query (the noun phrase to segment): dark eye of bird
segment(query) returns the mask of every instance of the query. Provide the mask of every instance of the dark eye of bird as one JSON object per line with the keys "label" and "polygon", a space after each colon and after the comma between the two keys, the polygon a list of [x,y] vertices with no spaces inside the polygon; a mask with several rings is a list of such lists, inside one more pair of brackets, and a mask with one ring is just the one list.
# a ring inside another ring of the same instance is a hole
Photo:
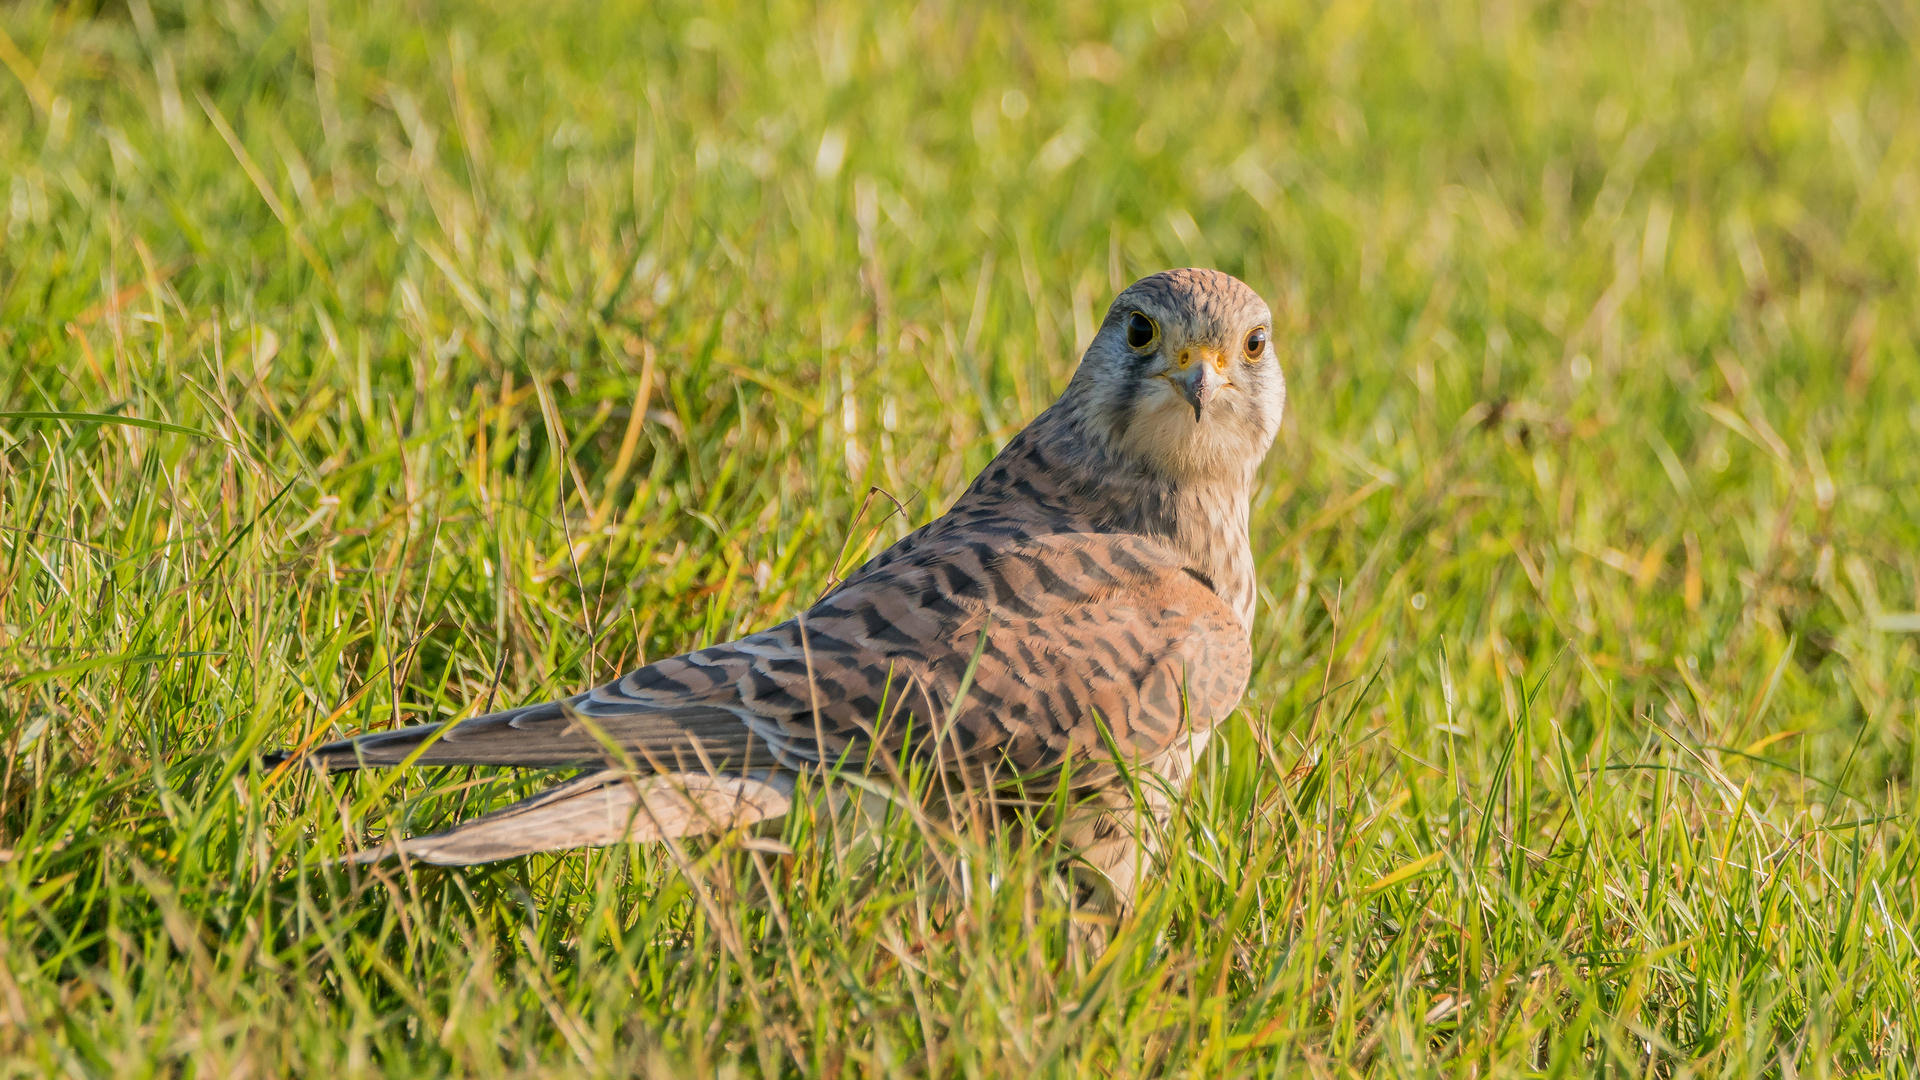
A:
{"label": "dark eye of bird", "polygon": [[1245,343],[1245,354],[1251,359],[1257,359],[1264,350],[1269,339],[1269,332],[1264,328],[1253,330],[1248,336]]}
{"label": "dark eye of bird", "polygon": [[1129,316],[1127,324],[1127,343],[1134,348],[1144,348],[1152,343],[1156,335],[1156,329],[1152,320],[1141,312],[1135,311]]}

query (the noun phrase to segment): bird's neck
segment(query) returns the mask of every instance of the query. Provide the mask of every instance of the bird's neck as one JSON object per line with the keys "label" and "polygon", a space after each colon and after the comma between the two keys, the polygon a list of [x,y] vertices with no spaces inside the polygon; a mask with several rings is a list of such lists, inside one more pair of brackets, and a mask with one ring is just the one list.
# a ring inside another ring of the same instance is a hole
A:
{"label": "bird's neck", "polygon": [[1074,413],[1057,405],[1045,411],[1013,439],[976,479],[954,510],[997,505],[1009,512],[1097,532],[1129,532],[1155,537],[1187,556],[1189,568],[1204,576],[1250,629],[1255,597],[1255,573],[1248,532],[1250,475],[1180,480],[1156,474],[1112,447],[1104,433],[1088,430]]}

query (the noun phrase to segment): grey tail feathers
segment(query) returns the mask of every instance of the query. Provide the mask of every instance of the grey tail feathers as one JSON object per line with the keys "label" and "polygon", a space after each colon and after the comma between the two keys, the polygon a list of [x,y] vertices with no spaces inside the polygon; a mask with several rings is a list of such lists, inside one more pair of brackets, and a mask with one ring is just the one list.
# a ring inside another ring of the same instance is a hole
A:
{"label": "grey tail feathers", "polygon": [[398,765],[409,760],[420,765],[490,765],[547,768],[610,767],[623,764],[644,772],[713,772],[732,776],[782,763],[777,750],[731,710],[701,703],[663,707],[626,702],[594,702],[590,693],[447,723],[429,723],[388,731],[373,732],[319,746],[304,752],[279,752],[262,758],[269,767],[297,757],[331,771]]}

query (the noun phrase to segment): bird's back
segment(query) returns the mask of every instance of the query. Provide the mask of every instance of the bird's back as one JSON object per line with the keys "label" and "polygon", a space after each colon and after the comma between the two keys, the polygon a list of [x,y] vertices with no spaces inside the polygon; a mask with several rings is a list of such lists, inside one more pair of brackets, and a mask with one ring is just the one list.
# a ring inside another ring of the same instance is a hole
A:
{"label": "bird's back", "polygon": [[622,764],[646,770],[808,768],[831,762],[861,764],[877,746],[979,771],[1040,770],[1107,757],[1109,736],[1129,757],[1151,757],[1193,726],[1208,727],[1229,712],[1243,690],[1251,658],[1243,619],[1218,592],[1218,582],[1182,553],[1141,509],[1171,501],[1143,497],[1124,474],[1105,475],[1059,453],[1058,415],[1032,424],[997,457],[949,512],[880,553],[800,616],[743,639],[664,659],[568,700],[468,720],[446,731],[426,725],[335,744],[316,752],[343,765],[396,763],[434,738],[417,763]]}

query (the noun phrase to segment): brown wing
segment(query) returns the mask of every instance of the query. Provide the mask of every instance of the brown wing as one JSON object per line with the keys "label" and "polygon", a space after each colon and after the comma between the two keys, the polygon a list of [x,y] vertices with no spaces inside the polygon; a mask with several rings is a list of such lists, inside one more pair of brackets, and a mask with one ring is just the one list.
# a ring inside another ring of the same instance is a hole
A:
{"label": "brown wing", "polygon": [[1136,535],[1059,533],[1036,536],[953,537],[919,545],[851,580],[800,618],[743,639],[660,661],[575,698],[470,720],[446,730],[430,724],[320,747],[314,756],[336,768],[398,763],[417,751],[418,764],[603,764],[624,750],[642,769],[740,771],[775,764],[798,770],[833,760],[863,761],[876,740],[953,765],[1035,769],[1108,756],[1096,715],[1126,755],[1150,759],[1189,726],[1205,729],[1229,713],[1241,696],[1251,663],[1246,630],[1212,589],[1161,543]]}

